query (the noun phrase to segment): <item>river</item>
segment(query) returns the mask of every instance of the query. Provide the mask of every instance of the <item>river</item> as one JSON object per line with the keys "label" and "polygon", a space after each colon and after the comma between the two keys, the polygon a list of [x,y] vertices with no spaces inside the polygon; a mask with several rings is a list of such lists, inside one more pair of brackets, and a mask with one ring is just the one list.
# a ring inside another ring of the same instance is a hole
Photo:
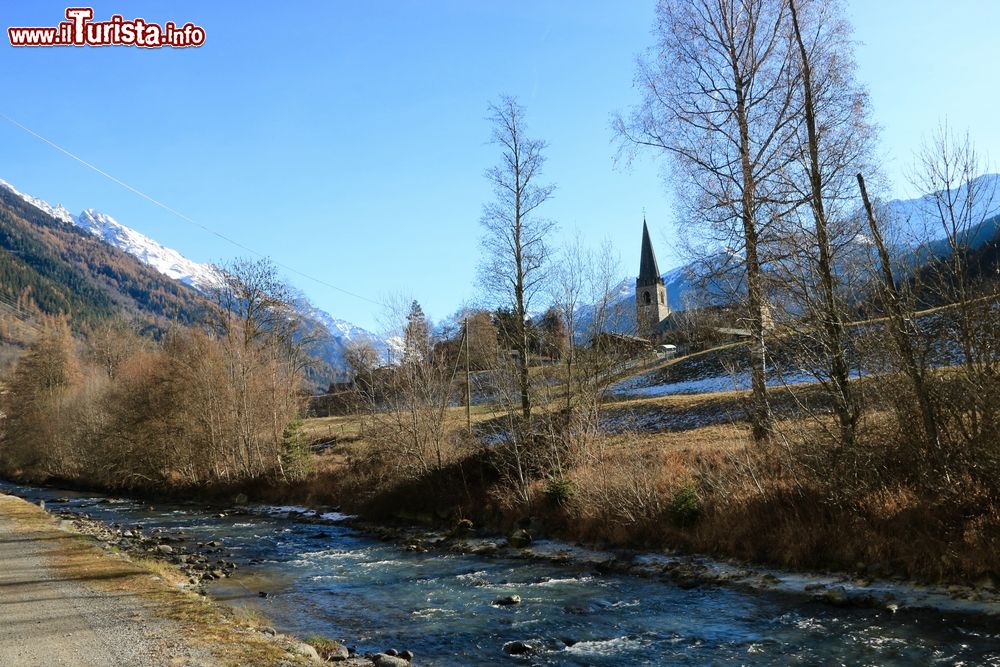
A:
{"label": "river", "polygon": [[[316,635],[342,639],[362,653],[392,648],[413,650],[419,665],[1000,665],[1000,632],[995,619],[951,615],[930,611],[903,610],[893,615],[881,610],[832,607],[800,597],[714,585],[684,588],[656,579],[597,572],[586,566],[432,552],[420,553],[379,541],[348,526],[304,523],[280,508],[258,508],[252,512],[222,512],[189,504],[164,504],[0,482],[0,491],[123,526],[185,533],[191,542],[223,541],[229,559],[240,565],[234,577],[205,584],[210,595],[229,604],[257,609],[279,630],[305,637]],[[509,641],[533,642],[539,649],[529,656],[507,656],[501,647]],[[491,602],[506,595],[520,595],[521,604],[497,607]]]}

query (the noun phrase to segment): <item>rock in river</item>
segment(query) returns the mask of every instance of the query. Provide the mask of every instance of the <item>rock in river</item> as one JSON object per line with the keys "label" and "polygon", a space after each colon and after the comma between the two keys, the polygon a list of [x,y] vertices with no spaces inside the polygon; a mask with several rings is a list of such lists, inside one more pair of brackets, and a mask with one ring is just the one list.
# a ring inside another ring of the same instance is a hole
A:
{"label": "rock in river", "polygon": [[510,595],[497,598],[498,599],[493,600],[492,605],[497,606],[508,606],[520,604],[521,600],[520,596],[516,595]]}
{"label": "rock in river", "polygon": [[532,644],[522,641],[511,641],[504,644],[502,649],[505,654],[512,655],[525,655],[530,653],[534,650],[534,646]]}

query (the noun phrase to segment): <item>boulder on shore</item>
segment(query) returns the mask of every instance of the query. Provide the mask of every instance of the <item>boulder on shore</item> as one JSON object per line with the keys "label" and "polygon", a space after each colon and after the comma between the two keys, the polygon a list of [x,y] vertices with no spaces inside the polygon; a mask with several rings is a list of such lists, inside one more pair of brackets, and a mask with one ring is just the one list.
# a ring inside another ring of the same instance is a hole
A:
{"label": "boulder on shore", "polygon": [[338,641],[324,642],[319,653],[324,660],[336,662],[345,661],[350,657],[350,650]]}
{"label": "boulder on shore", "polygon": [[318,653],[314,647],[304,642],[295,642],[289,646],[288,651],[293,654],[317,660],[317,661],[321,659]]}
{"label": "boulder on shore", "polygon": [[410,667],[410,663],[403,658],[396,656],[391,656],[384,653],[377,653],[370,658],[375,667]]}
{"label": "boulder on shore", "polygon": [[525,529],[518,529],[512,532],[508,538],[508,545],[515,548],[523,548],[528,546],[531,544],[532,540],[531,534]]}

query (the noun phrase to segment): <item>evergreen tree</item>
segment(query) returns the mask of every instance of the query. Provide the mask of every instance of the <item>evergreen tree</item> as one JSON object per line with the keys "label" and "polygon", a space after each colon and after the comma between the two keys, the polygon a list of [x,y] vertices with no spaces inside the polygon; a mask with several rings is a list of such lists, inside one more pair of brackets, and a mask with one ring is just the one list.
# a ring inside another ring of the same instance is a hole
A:
{"label": "evergreen tree", "polygon": [[426,361],[430,358],[430,341],[429,328],[426,317],[419,303],[415,299],[411,304],[404,335],[404,346],[403,359],[404,363],[410,363]]}
{"label": "evergreen tree", "polygon": [[569,338],[562,313],[559,308],[553,306],[548,309],[539,323],[541,348],[541,354],[553,359],[561,359],[569,344]]}

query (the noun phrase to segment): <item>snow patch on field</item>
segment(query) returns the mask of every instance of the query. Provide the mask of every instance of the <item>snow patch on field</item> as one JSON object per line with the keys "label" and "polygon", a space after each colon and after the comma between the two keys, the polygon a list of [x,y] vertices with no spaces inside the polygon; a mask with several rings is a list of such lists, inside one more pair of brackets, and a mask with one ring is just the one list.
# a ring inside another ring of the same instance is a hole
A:
{"label": "snow patch on field", "polygon": [[[742,372],[727,376],[712,376],[704,378],[692,379],[662,384],[649,385],[655,376],[651,374],[635,376],[619,382],[612,386],[610,390],[612,394],[629,397],[655,397],[672,395],[699,394],[751,389],[751,380],[749,372]],[[818,382],[817,375],[804,371],[800,371],[779,375],[773,375],[766,380],[767,386],[774,387]]]}

